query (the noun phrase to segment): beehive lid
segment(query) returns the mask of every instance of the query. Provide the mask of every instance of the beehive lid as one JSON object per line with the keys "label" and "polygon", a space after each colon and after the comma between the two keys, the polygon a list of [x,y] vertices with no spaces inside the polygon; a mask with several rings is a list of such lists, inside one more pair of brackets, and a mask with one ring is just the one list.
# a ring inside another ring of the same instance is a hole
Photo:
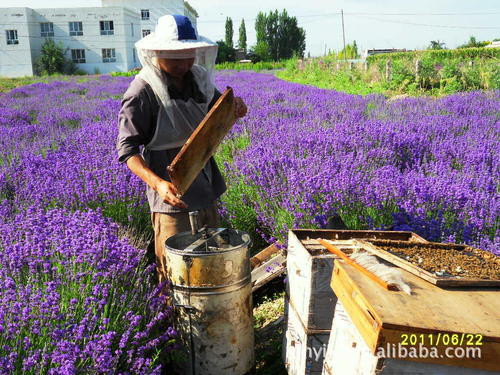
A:
{"label": "beehive lid", "polygon": [[[403,292],[385,290],[351,266],[336,259],[331,284],[332,288],[353,321],[356,327],[374,354],[385,345],[402,343],[402,334],[423,334],[427,339],[423,345],[429,347],[431,337],[436,341],[439,334],[444,335],[458,334],[459,339],[464,335],[464,340],[470,338],[469,334],[481,335],[481,359],[439,358],[418,359],[420,361],[499,371],[500,367],[500,301],[500,289],[443,289],[424,280],[402,269],[403,278],[412,286],[412,296],[408,295]],[[477,342],[475,336],[472,343]]]}

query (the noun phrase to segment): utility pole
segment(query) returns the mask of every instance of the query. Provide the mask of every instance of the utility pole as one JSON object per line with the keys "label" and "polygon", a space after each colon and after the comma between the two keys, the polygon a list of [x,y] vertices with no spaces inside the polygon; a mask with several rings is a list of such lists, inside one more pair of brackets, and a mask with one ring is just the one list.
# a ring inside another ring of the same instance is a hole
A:
{"label": "utility pole", "polygon": [[343,9],[341,9],[342,25],[343,39],[343,43],[344,59],[347,63],[346,51],[345,36],[344,22]]}

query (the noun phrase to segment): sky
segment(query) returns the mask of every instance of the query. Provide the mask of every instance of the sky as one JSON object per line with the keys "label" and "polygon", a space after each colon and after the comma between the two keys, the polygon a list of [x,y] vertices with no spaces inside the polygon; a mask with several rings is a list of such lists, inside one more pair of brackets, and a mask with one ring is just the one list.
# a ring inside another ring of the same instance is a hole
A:
{"label": "sky", "polygon": [[[198,33],[215,41],[223,39],[225,34],[225,21],[228,16],[233,20],[234,40],[237,44],[239,26],[243,18],[245,22],[249,47],[255,44],[254,20],[259,11],[266,12],[286,9],[289,15],[297,17],[299,26],[306,30],[306,52],[318,57],[329,50],[340,50],[343,46],[341,9],[344,13],[344,23],[346,44],[356,40],[359,49],[389,48],[424,49],[433,40],[443,41],[448,49],[467,42],[470,36],[475,36],[477,40],[490,40],[500,37],[500,0],[314,0],[305,1],[283,0],[188,0],[199,14],[198,23]],[[33,8],[62,7],[99,6],[101,0],[0,0],[0,7],[25,6]]]}

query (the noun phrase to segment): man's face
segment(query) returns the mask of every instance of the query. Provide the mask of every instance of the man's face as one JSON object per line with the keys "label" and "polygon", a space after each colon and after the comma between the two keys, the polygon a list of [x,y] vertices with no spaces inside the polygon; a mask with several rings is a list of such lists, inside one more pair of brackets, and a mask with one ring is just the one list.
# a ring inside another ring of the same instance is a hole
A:
{"label": "man's face", "polygon": [[165,72],[174,77],[178,78],[182,78],[192,67],[196,58],[176,59],[158,58],[158,62],[161,69]]}

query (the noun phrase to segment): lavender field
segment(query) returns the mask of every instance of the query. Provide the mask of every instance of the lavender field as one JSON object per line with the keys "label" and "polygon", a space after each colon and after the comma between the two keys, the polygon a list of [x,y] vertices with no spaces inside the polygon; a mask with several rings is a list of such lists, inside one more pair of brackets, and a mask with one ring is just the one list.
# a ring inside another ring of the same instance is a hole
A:
{"label": "lavender field", "polygon": [[[149,216],[142,183],[117,161],[115,146],[120,99],[132,78],[103,76],[86,81],[41,83],[19,88],[0,95],[0,302],[0,374],[53,374],[96,373],[160,374],[163,358],[174,349],[176,331],[168,327],[170,310],[161,308],[163,300],[154,284],[152,266],[146,266],[145,250],[123,232],[146,238],[149,232]],[[267,241],[285,241],[288,227],[324,227],[329,217],[336,214],[352,229],[373,228],[412,230],[430,240],[469,243],[500,255],[499,212],[500,92],[474,92],[439,98],[412,98],[390,101],[381,96],[356,96],[281,81],[271,75],[223,72],[217,78],[218,88],[232,87],[249,105],[249,116],[238,122],[216,156],[225,174],[229,188],[222,201],[221,210],[228,224],[260,235]]]}

